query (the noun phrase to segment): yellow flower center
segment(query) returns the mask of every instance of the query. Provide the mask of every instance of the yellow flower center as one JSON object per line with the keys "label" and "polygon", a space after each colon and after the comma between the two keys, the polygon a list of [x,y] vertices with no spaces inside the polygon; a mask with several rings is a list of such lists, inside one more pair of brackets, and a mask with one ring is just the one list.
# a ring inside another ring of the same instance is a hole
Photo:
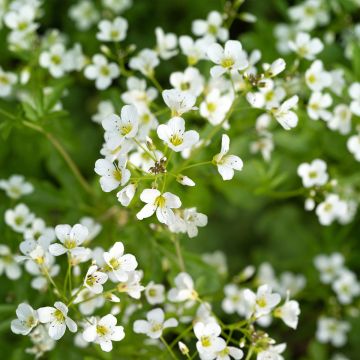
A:
{"label": "yellow flower center", "polygon": [[234,64],[235,63],[233,59],[231,58],[223,58],[221,62],[221,66],[225,68],[231,68]]}
{"label": "yellow flower center", "polygon": [[121,182],[122,178],[122,174],[120,169],[116,168],[113,172],[113,177],[114,177],[116,181]]}
{"label": "yellow flower center", "polygon": [[162,195],[161,195],[157,197],[155,201],[155,205],[158,207],[163,208],[165,206],[166,200]]}
{"label": "yellow flower center", "polygon": [[202,336],[200,340],[203,347],[210,347],[211,345],[211,338],[208,336]]}
{"label": "yellow flower center", "polygon": [[54,315],[55,319],[59,322],[63,322],[65,319],[65,317],[63,313],[58,309],[56,309],[53,315]]}
{"label": "yellow flower center", "polygon": [[99,336],[106,336],[109,331],[108,328],[102,325],[97,325],[96,327],[96,331]]}
{"label": "yellow flower center", "polygon": [[182,137],[177,134],[175,134],[170,137],[170,141],[174,146],[178,146],[182,144],[183,142],[183,137]]}

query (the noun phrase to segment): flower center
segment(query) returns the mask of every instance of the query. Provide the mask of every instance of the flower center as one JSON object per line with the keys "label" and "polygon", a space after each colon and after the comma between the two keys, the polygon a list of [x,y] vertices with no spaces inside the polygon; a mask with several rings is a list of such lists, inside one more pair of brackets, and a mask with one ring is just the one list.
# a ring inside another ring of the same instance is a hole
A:
{"label": "flower center", "polygon": [[106,336],[108,334],[109,330],[108,328],[102,325],[97,325],[96,327],[96,331],[99,336]]}
{"label": "flower center", "polygon": [[122,174],[120,169],[116,168],[113,172],[113,177],[114,177],[116,181],[121,182],[122,178]]}
{"label": "flower center", "polygon": [[120,267],[120,263],[116,258],[112,258],[109,262],[110,266],[115,270],[116,270]]}
{"label": "flower center", "polygon": [[108,77],[110,74],[109,68],[106,66],[102,66],[100,69],[100,74],[105,77]]}
{"label": "flower center", "polygon": [[75,240],[69,238],[65,240],[64,244],[67,249],[72,249],[76,247],[76,243]]}
{"label": "flower center", "polygon": [[165,207],[166,201],[166,199],[161,195],[157,197],[155,201],[155,205],[158,207],[162,208]]}
{"label": "flower center", "polygon": [[212,102],[208,102],[210,103],[207,103],[207,108],[209,112],[213,112],[216,111],[217,106],[216,103]]}
{"label": "flower center", "polygon": [[231,68],[234,64],[235,63],[233,59],[234,58],[223,58],[221,62],[221,66],[225,68]]}
{"label": "flower center", "polygon": [[211,345],[211,338],[208,336],[202,336],[200,340],[203,347],[210,347]]}
{"label": "flower center", "polygon": [[58,322],[63,322],[65,318],[64,314],[58,309],[56,309],[53,315]]}
{"label": "flower center", "polygon": [[174,146],[178,146],[182,144],[183,142],[183,137],[178,134],[174,134],[170,137],[170,141]]}
{"label": "flower center", "polygon": [[130,133],[133,128],[131,124],[125,124],[127,125],[122,125],[121,127],[121,131],[120,131],[122,136],[125,136]]}
{"label": "flower center", "polygon": [[59,65],[61,63],[61,59],[59,55],[52,55],[51,58],[51,62],[56,65]]}

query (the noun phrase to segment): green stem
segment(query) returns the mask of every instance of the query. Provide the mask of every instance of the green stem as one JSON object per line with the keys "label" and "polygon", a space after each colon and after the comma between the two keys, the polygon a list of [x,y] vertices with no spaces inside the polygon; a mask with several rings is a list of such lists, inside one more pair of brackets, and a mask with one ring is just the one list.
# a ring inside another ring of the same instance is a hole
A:
{"label": "green stem", "polygon": [[191,168],[205,165],[212,164],[212,161],[204,161],[206,162],[202,162],[190,165],[185,167],[180,170],[180,174],[183,171],[188,169]]}
{"label": "green stem", "polygon": [[246,357],[245,360],[250,360],[253,353],[253,349],[254,348],[250,347]]}
{"label": "green stem", "polygon": [[177,357],[166,341],[162,336],[160,338],[163,343],[173,359],[177,360],[178,359]]}
{"label": "green stem", "polygon": [[153,74],[149,74],[148,77],[148,78],[154,85],[158,90],[161,94],[163,92],[163,88],[162,87]]}

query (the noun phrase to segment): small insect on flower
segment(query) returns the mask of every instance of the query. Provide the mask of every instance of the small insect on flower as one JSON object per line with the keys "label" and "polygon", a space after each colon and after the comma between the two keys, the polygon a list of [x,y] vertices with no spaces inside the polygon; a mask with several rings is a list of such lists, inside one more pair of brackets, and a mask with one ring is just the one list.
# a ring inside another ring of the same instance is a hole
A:
{"label": "small insect on flower", "polygon": [[77,330],[77,325],[72,319],[67,316],[68,312],[68,308],[63,302],[57,301],[59,302],[55,302],[54,307],[42,307],[37,310],[38,316],[40,322],[45,324],[49,324],[48,332],[50,337],[55,340],[59,340],[64,334],[67,327],[71,332],[75,333]]}
{"label": "small insect on flower", "polygon": [[93,342],[100,345],[101,349],[106,352],[110,352],[113,348],[112,341],[119,341],[123,340],[125,336],[124,329],[122,326],[117,326],[117,320],[115,316],[111,314],[109,314],[98,320],[95,318],[92,319],[92,324],[86,327],[83,333],[83,337],[85,341],[89,342]]}
{"label": "small insect on flower", "polygon": [[231,180],[234,175],[234,170],[242,171],[243,166],[243,162],[238,156],[232,155],[227,155],[229,149],[230,143],[230,139],[227,134],[222,134],[222,140],[221,149],[220,153],[214,156],[213,161],[224,181],[225,180]]}

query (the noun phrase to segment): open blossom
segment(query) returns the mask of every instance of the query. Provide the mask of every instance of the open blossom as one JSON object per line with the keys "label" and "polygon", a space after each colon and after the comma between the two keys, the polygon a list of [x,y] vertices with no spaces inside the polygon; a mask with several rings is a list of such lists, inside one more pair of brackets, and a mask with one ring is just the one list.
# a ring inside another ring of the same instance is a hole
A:
{"label": "open blossom", "polygon": [[173,151],[179,152],[191,147],[195,145],[199,140],[199,134],[194,130],[185,131],[185,120],[180,117],[172,117],[167,124],[163,124],[159,125],[157,129],[157,133],[160,139],[164,141]]}
{"label": "open blossom", "polygon": [[303,163],[298,167],[297,171],[298,175],[302,178],[303,186],[309,188],[315,186],[322,186],[326,184],[329,178],[327,171],[327,165],[323,160],[319,159],[315,159],[310,163]]}
{"label": "open blossom", "polygon": [[113,21],[105,20],[100,21],[98,25],[99,31],[96,36],[99,40],[107,42],[112,42],[110,41],[118,42],[124,40],[126,36],[128,25],[127,20],[121,17],[116,17]]}
{"label": "open blossom", "polygon": [[358,82],[354,82],[349,88],[349,94],[352,99],[352,101],[350,105],[350,108],[353,114],[359,116],[360,116],[360,83]]}
{"label": "open blossom", "polygon": [[216,43],[212,44],[207,50],[207,54],[210,60],[216,64],[216,65],[211,68],[210,73],[212,77],[218,77],[222,75],[227,72],[245,70],[248,66],[248,62],[246,53],[242,50],[242,46],[240,42],[235,40],[228,40],[225,44],[224,48],[220,45]]}
{"label": "open blossom", "polygon": [[124,186],[129,180],[131,175],[129,170],[126,168],[127,158],[120,156],[117,161],[113,162],[106,159],[98,159],[95,164],[95,172],[102,177],[100,177],[100,183],[101,187],[104,192],[110,192],[119,187],[120,186]]}
{"label": "open blossom", "polygon": [[177,53],[176,46],[177,48],[177,38],[175,34],[171,33],[164,33],[163,29],[159,27],[158,26],[155,30],[156,40],[157,44],[156,45],[156,49],[159,55],[162,59],[167,60],[176,55]]}
{"label": "open blossom", "polygon": [[113,346],[111,341],[120,341],[125,338],[124,328],[121,326],[117,326],[117,320],[115,316],[111,314],[109,314],[98,320],[94,317],[91,322],[92,324],[86,327],[83,333],[83,337],[85,341],[89,342],[93,342],[100,345],[101,349],[106,352],[112,351]]}
{"label": "open blossom", "polygon": [[5,221],[7,225],[11,227],[14,231],[21,233],[23,233],[26,229],[29,224],[31,224],[34,219],[34,214],[30,212],[29,208],[24,204],[23,205],[22,203],[17,205],[14,209],[10,209],[6,210],[5,215]]}
{"label": "open blossom", "polygon": [[281,354],[285,351],[286,347],[286,345],[284,342],[283,344],[279,344],[277,345],[271,346],[267,349],[258,353],[257,358],[257,360],[284,360],[284,358]]}
{"label": "open blossom", "polygon": [[174,318],[172,318],[165,320],[165,316],[164,312],[161,308],[157,308],[148,312],[146,316],[147,320],[136,320],[133,326],[134,332],[144,334],[148,336],[153,339],[157,339],[161,337],[164,329],[178,326],[178,321]]}
{"label": "open blossom", "polygon": [[102,293],[103,289],[103,284],[107,281],[108,277],[106,273],[99,271],[97,265],[91,265],[89,268],[85,277],[84,284],[87,288],[96,294],[98,294]]}
{"label": "open blossom", "polygon": [[275,309],[274,314],[277,317],[281,318],[287,326],[292,327],[290,328],[296,329],[298,324],[298,320],[300,313],[300,308],[299,303],[295,300],[291,300],[287,297],[285,303],[281,306]]}
{"label": "open blossom", "polygon": [[65,53],[66,55],[66,49],[62,43],[55,44],[47,51],[42,52],[39,59],[40,66],[44,68],[48,69],[51,75],[56,78],[62,77],[65,73],[66,69],[66,64],[65,59],[66,61]]}
{"label": "open blossom", "polygon": [[66,224],[64,225],[57,225],[55,228],[55,232],[56,236],[60,243],[51,244],[49,247],[49,251],[52,255],[57,256],[67,253],[70,255],[75,256],[79,255],[85,252],[87,250],[83,247],[79,246],[87,239],[88,233],[88,229],[84,226],[80,224],[77,224],[72,227]]}
{"label": "open blossom", "polygon": [[315,267],[320,271],[320,279],[322,282],[327,284],[333,282],[336,277],[343,271],[344,267],[344,258],[342,254],[338,253],[334,253],[328,256],[326,255],[319,255],[315,257],[314,262]]}
{"label": "open blossom", "polygon": [[134,255],[130,254],[124,254],[124,247],[122,242],[116,242],[110,249],[108,252],[103,252],[103,257],[107,265],[107,269],[110,279],[114,282],[127,281],[130,273],[136,269],[138,264]]}
{"label": "open blossom", "polygon": [[92,1],[86,0],[82,0],[69,8],[69,16],[74,22],[78,29],[83,31],[87,30],[94,24],[98,21],[100,16],[98,11],[95,5]]}
{"label": "open blossom", "polygon": [[6,193],[6,195],[13,199],[19,199],[21,196],[29,194],[33,192],[33,188],[32,184],[26,181],[23,175],[13,175],[7,180],[0,180],[0,189],[3,189]]}
{"label": "open blossom", "polygon": [[231,314],[235,313],[235,312],[241,316],[245,316],[249,313],[248,304],[249,304],[244,296],[244,290],[240,289],[237,285],[233,284],[227,284],[224,288],[225,296],[222,302],[222,308],[226,313]]}
{"label": "open blossom", "polygon": [[285,130],[289,130],[297,126],[298,121],[298,117],[296,113],[290,109],[295,108],[297,104],[299,99],[297,95],[296,95],[292,97],[283,102],[279,107],[272,108],[270,111],[271,113],[280,124]]}
{"label": "open blossom", "polygon": [[37,29],[38,25],[34,22],[36,15],[36,9],[35,7],[25,3],[22,6],[15,10],[7,12],[4,17],[4,21],[5,25],[16,33],[20,33],[27,34]]}
{"label": "open blossom", "polygon": [[179,36],[179,43],[182,53],[187,57],[187,61],[189,66],[193,66],[197,64],[201,60],[206,59],[206,52],[209,45],[214,42],[208,37],[194,40],[189,36]]}
{"label": "open blossom", "polygon": [[130,76],[127,80],[126,85],[127,83],[127,91],[121,94],[121,98],[125,103],[134,105],[138,108],[145,106],[150,103],[156,98],[158,94],[157,90],[153,87],[147,88],[146,80],[138,78],[134,76]]}
{"label": "open blossom", "polygon": [[331,112],[327,110],[326,109],[331,106],[333,101],[331,96],[328,94],[323,94],[319,92],[315,92],[311,94],[307,108],[307,112],[310,118],[314,120],[323,119],[321,120],[327,121],[331,119]]}
{"label": "open blossom", "polygon": [[336,347],[340,347],[346,344],[347,338],[347,333],[350,329],[350,324],[344,321],[340,321],[334,318],[322,317],[318,320],[316,335],[316,337],[320,343],[330,343]]}
{"label": "open blossom", "polygon": [[330,194],[326,196],[325,200],[318,205],[316,209],[316,213],[318,216],[320,224],[327,226],[331,224],[334,220],[338,220],[342,218],[347,211],[347,206],[345,202],[341,200],[337,194]]}
{"label": "open blossom", "polygon": [[332,77],[330,73],[324,70],[323,66],[323,62],[320,60],[315,60],[308,69],[305,73],[305,80],[307,85],[312,91],[317,92],[321,92],[324,88],[329,87],[332,83]]}
{"label": "open blossom", "polygon": [[217,166],[219,172],[223,179],[224,180],[231,180],[234,175],[234,170],[241,171],[243,167],[243,163],[241,159],[237,156],[233,155],[227,155],[229,149],[230,143],[230,139],[227,134],[222,134],[222,140],[221,149],[220,153],[214,156],[213,161]]}
{"label": "open blossom", "polygon": [[133,198],[135,194],[137,186],[135,186],[137,185],[132,183],[126,186],[121,190],[117,193],[117,197],[122,206],[128,206]]}
{"label": "open blossom", "polygon": [[131,69],[140,71],[143,75],[148,76],[153,76],[155,67],[159,65],[160,61],[159,60],[156,52],[152,50],[148,49],[144,49],[139,52],[137,56],[130,59],[129,66]]}
{"label": "open blossom", "polygon": [[17,79],[17,75],[11,72],[5,72],[0,65],[0,98],[8,96],[11,92],[12,90],[12,86],[16,83]]}
{"label": "open blossom", "polygon": [[197,212],[196,208],[189,208],[184,210],[183,217],[184,222],[187,235],[191,238],[196,237],[198,234],[198,227],[202,227],[206,226],[208,221],[208,217],[204,214]]}
{"label": "open blossom", "polygon": [[201,322],[197,322],[194,327],[194,331],[195,335],[198,340],[196,344],[197,349],[200,355],[208,355],[213,354],[222,350],[226,347],[226,342],[220,337],[221,331],[221,327],[216,323],[209,323],[205,324]]}
{"label": "open blossom", "polygon": [[338,299],[341,304],[350,304],[353,300],[353,298],[360,295],[360,284],[357,278],[355,273],[344,269],[339,274],[337,279],[333,282],[332,287],[334,291],[337,295]]}
{"label": "open blossom", "polygon": [[95,85],[97,89],[102,90],[108,88],[111,84],[112,80],[118,77],[120,73],[118,66],[114,63],[109,63],[106,57],[100,54],[95,54],[92,59],[92,64],[88,65],[85,69],[85,77],[91,80],[95,80]]}
{"label": "open blossom", "polygon": [[150,217],[156,212],[156,215],[159,221],[160,222],[168,225],[175,221],[175,217],[174,213],[172,209],[178,209],[181,205],[181,201],[179,197],[169,192],[162,193],[156,189],[144,189],[140,196],[141,201],[142,201],[146,204],[136,215],[139,220]]}
{"label": "open blossom", "polygon": [[176,89],[182,91],[186,91],[195,96],[199,96],[202,92],[204,88],[204,79],[197,68],[191,67],[187,67],[184,72],[173,72],[170,76],[170,84]]}
{"label": "open blossom", "polygon": [[54,307],[42,307],[37,310],[39,322],[50,325],[48,331],[50,337],[55,340],[59,340],[65,333],[66,327],[72,332],[77,332],[77,325],[72,319],[67,316],[68,312],[68,308],[63,302],[57,301],[59,302],[55,302]]}
{"label": "open blossom", "polygon": [[36,311],[29,305],[25,303],[18,304],[16,311],[17,318],[11,322],[11,328],[12,332],[16,334],[27,335],[37,326],[38,322],[38,316]]}
{"label": "open blossom", "polygon": [[218,39],[223,42],[227,40],[229,35],[227,29],[221,25],[223,25],[223,21],[222,16],[219,12],[215,11],[211,11],[208,15],[206,20],[197,20],[193,21],[192,27],[192,31],[196,36],[207,37],[212,38],[214,42],[214,40]]}
{"label": "open blossom", "polygon": [[160,284],[156,284],[152,281],[146,286],[145,291],[145,295],[147,300],[149,304],[154,305],[163,303],[165,300],[165,289],[164,285]]}
{"label": "open blossom", "polygon": [[308,33],[299,32],[296,37],[294,41],[290,41],[289,44],[290,49],[298,54],[299,56],[308,60],[314,60],[317,54],[318,54],[323,50],[324,46],[320,39],[316,38],[312,39]]}
{"label": "open blossom", "polygon": [[352,113],[348,105],[344,104],[339,104],[334,108],[334,112],[330,118],[327,122],[328,127],[332,130],[338,130],[340,134],[344,135],[350,133],[351,129],[351,123]]}
{"label": "open blossom", "polygon": [[4,272],[8,278],[12,280],[15,280],[21,277],[21,269],[13,254],[12,254],[10,249],[7,245],[0,244],[0,274],[1,276]]}
{"label": "open blossom", "polygon": [[181,272],[174,278],[175,288],[170,289],[168,293],[168,299],[172,302],[181,302],[189,300],[195,300],[198,295],[194,288],[194,284],[193,280],[189,274],[184,272]]}
{"label": "open blossom", "polygon": [[194,109],[194,106],[196,101],[196,97],[188,92],[175,89],[171,89],[169,90],[163,90],[162,95],[163,99],[166,105],[170,108],[172,117],[178,117],[187,112]]}

